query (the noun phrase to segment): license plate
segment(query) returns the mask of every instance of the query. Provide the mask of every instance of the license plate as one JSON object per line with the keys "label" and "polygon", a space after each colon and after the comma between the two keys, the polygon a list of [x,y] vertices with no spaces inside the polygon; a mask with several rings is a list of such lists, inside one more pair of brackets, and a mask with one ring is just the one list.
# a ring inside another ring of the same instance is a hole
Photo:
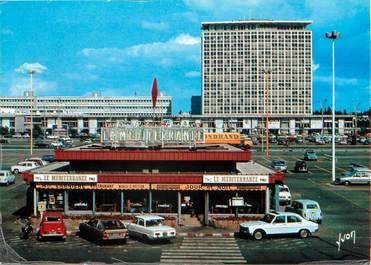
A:
{"label": "license plate", "polygon": [[164,231],[163,236],[167,236],[167,232],[165,232]]}

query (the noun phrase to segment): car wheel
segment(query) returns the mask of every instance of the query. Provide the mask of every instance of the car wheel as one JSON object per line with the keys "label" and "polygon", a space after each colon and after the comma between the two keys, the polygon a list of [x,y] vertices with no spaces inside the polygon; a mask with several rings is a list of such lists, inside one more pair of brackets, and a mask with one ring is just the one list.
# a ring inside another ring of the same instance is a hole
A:
{"label": "car wheel", "polygon": [[9,186],[10,184],[10,182],[8,180],[6,183],[6,186]]}
{"label": "car wheel", "polygon": [[316,221],[318,222],[316,223],[321,224],[322,222],[322,220],[320,219]]}
{"label": "car wheel", "polygon": [[348,186],[351,184],[349,181],[345,181],[344,183],[347,187]]}
{"label": "car wheel", "polygon": [[299,235],[301,238],[305,238],[309,237],[310,233],[307,229],[303,229],[299,231]]}
{"label": "car wheel", "polygon": [[14,171],[13,171],[15,174],[19,174],[19,170],[18,169],[14,169]]}
{"label": "car wheel", "polygon": [[264,236],[264,232],[261,230],[256,230],[253,235],[254,239],[257,240],[261,240],[263,237]]}

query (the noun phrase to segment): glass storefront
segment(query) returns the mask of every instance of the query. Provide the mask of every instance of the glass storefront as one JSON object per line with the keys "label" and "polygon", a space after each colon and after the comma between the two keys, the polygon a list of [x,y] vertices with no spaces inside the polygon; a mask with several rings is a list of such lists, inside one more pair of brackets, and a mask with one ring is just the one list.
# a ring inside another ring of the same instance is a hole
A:
{"label": "glass storefront", "polygon": [[152,212],[155,213],[177,213],[177,191],[152,191]]}
{"label": "glass storefront", "polygon": [[144,213],[148,212],[149,207],[148,206],[149,197],[148,192],[147,190],[131,190],[129,191],[124,191],[125,209],[124,213]]}
{"label": "glass storefront", "polygon": [[61,190],[39,190],[39,196],[38,201],[41,202],[45,202],[46,204],[46,209],[49,210],[59,210],[63,211],[64,207],[64,192]]}
{"label": "glass storefront", "polygon": [[93,197],[92,190],[69,190],[68,193],[69,210],[78,211],[83,211],[90,210],[90,211],[94,208],[92,207],[93,201]]}
{"label": "glass storefront", "polygon": [[96,191],[96,212],[120,212],[121,210],[121,192],[119,191],[105,190],[100,190]]}
{"label": "glass storefront", "polygon": [[[237,192],[223,191],[213,191],[209,193],[209,210],[211,214],[236,214],[236,208],[239,214],[256,214],[264,212],[264,197],[265,193],[261,191],[241,191]],[[242,206],[236,207],[232,206],[231,200],[236,197],[243,198]]]}

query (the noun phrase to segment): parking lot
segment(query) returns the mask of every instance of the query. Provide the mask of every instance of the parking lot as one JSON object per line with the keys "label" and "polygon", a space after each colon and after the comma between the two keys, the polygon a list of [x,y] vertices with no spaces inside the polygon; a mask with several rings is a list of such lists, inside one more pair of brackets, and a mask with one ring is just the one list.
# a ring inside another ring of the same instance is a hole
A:
{"label": "parking lot", "polygon": [[[214,262],[221,261],[227,263],[296,263],[323,260],[360,259],[365,260],[369,258],[370,230],[370,193],[369,186],[335,186],[331,184],[331,146],[311,146],[319,155],[318,161],[308,162],[309,173],[292,173],[295,161],[303,158],[304,151],[309,147],[295,146],[288,148],[280,146],[271,146],[269,160],[263,156],[260,146],[253,149],[253,159],[270,167],[271,159],[281,159],[287,162],[289,171],[286,175],[286,183],[290,188],[293,199],[304,198],[318,201],[323,211],[323,222],[318,233],[314,237],[303,240],[295,237],[281,237],[269,238],[258,241],[240,238],[198,238],[179,237],[170,243],[151,244],[133,239],[129,239],[126,245],[108,245],[98,246],[78,236],[69,235],[66,241],[39,242],[34,238],[27,240],[18,239],[21,225],[16,222],[17,213],[25,204],[26,187],[18,176],[15,184],[7,187],[0,187],[1,208],[4,234],[7,243],[23,257],[27,260],[62,261],[68,262],[99,261],[110,263],[122,261],[129,262],[156,262],[171,263],[200,260]],[[338,146],[337,151],[336,173],[339,174],[349,169],[349,163],[355,163],[368,166],[370,154],[368,146]],[[7,169],[13,164],[28,156],[28,150],[21,146],[15,145],[3,148],[3,168]],[[342,242],[339,250],[336,242],[339,238],[339,234],[343,235],[355,231],[355,242],[348,240]],[[38,156],[54,153],[48,149],[36,149],[33,156]]]}

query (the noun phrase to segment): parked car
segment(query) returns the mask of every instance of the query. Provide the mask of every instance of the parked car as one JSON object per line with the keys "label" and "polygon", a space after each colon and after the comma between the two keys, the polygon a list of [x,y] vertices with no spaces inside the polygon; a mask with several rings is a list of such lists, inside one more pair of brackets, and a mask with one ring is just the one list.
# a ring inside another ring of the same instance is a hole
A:
{"label": "parked car", "polygon": [[311,161],[317,161],[318,158],[316,152],[313,150],[307,150],[304,155],[304,160]]}
{"label": "parked car", "polygon": [[127,228],[130,236],[138,237],[143,239],[152,240],[169,240],[176,237],[176,231],[173,227],[167,226],[163,224],[164,218],[159,216],[149,215],[141,215],[135,217],[135,222],[128,224]]}
{"label": "parked car", "polygon": [[22,161],[24,162],[20,162],[16,165],[11,167],[11,172],[12,172],[16,174],[36,168],[40,167],[41,166],[37,163],[33,161]]}
{"label": "parked car", "polygon": [[9,171],[4,170],[0,170],[0,184],[6,185],[13,184],[14,184],[16,179],[14,175]]}
{"label": "parked car", "polygon": [[9,139],[1,138],[0,139],[0,144],[8,144],[9,143]]}
{"label": "parked car", "polygon": [[87,139],[83,141],[84,146],[85,145],[89,145],[93,143],[91,139]]}
{"label": "parked car", "polygon": [[334,184],[342,184],[346,185],[357,184],[370,184],[371,182],[371,171],[369,168],[355,165],[351,166],[351,170],[343,173],[340,176],[336,177]]}
{"label": "parked car", "polygon": [[55,161],[54,160],[54,155],[44,155],[44,157],[43,155],[41,159],[44,161],[51,162]]}
{"label": "parked car", "polygon": [[288,186],[286,185],[280,185],[279,188],[279,200],[280,204],[290,204],[291,202],[291,193]]}
{"label": "parked car", "polygon": [[319,224],[323,223],[322,222],[322,213],[319,205],[318,202],[312,200],[305,199],[301,199],[293,201],[291,205],[286,207],[285,211],[287,212],[291,212],[299,214],[307,220],[316,222]]}
{"label": "parked car", "polygon": [[271,164],[272,168],[276,171],[281,172],[287,172],[287,166],[285,162],[286,161],[280,160],[273,160]]}
{"label": "parked car", "polygon": [[35,162],[41,166],[44,166],[48,164],[49,162],[42,160],[42,158],[36,157],[30,157],[32,158],[27,158],[26,161],[31,161]]}
{"label": "parked car", "polygon": [[39,229],[37,233],[37,240],[41,240],[48,237],[48,238],[53,237],[58,237],[64,240],[66,239],[67,233],[66,227],[63,220],[63,215],[59,212],[49,212],[47,211],[43,213],[42,218]]}
{"label": "parked car", "polygon": [[106,219],[100,220],[96,219],[92,219],[86,222],[80,223],[79,228],[79,233],[83,236],[92,240],[98,244],[109,241],[118,240],[126,242],[128,235],[128,231],[125,226],[120,220],[110,219]]}
{"label": "parked car", "polygon": [[52,142],[50,145],[51,147],[56,148],[61,148],[63,145],[63,143],[59,141],[57,142]]}
{"label": "parked car", "polygon": [[308,171],[307,163],[306,162],[302,160],[298,160],[298,162],[297,160],[294,167],[294,171],[297,172],[302,172],[307,173]]}
{"label": "parked car", "polygon": [[312,233],[317,232],[319,228],[318,224],[307,220],[295,213],[289,213],[279,212],[277,213],[267,213],[263,218],[258,221],[254,221],[246,222],[240,224],[240,231],[239,231],[241,235],[252,236],[254,239],[259,240],[266,236],[275,235],[296,234],[303,238],[309,237]]}
{"label": "parked car", "polygon": [[49,148],[49,144],[45,142],[42,140],[37,140],[36,142],[35,140],[34,146],[37,148]]}

